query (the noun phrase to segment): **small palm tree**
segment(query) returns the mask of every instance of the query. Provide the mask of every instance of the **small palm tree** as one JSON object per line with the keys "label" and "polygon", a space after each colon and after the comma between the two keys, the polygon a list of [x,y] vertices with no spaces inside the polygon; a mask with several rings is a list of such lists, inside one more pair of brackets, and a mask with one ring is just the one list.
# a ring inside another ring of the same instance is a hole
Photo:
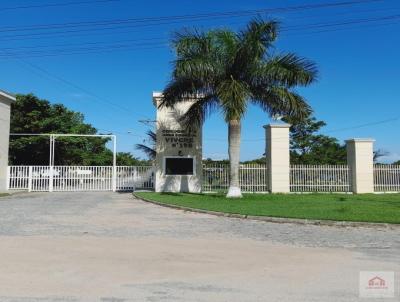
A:
{"label": "small palm tree", "polygon": [[150,160],[154,160],[156,156],[156,134],[154,131],[148,130],[146,134],[148,137],[148,141],[149,139],[150,146],[143,144],[136,144],[135,146],[136,150],[139,150],[146,154]]}
{"label": "small palm tree", "polygon": [[266,21],[258,18],[249,22],[245,29],[236,33],[229,30],[214,30],[207,32],[201,32],[196,30],[177,33],[173,41],[177,57],[174,62],[172,79],[163,92],[163,98],[160,106],[172,107],[177,103],[193,99],[193,103],[183,119],[188,127],[198,126],[202,124],[207,116],[216,109],[222,113],[228,125],[228,134],[230,169],[230,184],[227,197],[241,197],[239,182],[239,161],[240,155],[241,121],[250,103],[258,105],[271,116],[307,116],[312,111],[306,100],[292,89],[297,86],[306,86],[310,84],[316,79],[317,71],[314,63],[291,53],[287,54],[273,55],[272,50],[273,44],[277,37],[278,29],[278,23],[274,21]]}

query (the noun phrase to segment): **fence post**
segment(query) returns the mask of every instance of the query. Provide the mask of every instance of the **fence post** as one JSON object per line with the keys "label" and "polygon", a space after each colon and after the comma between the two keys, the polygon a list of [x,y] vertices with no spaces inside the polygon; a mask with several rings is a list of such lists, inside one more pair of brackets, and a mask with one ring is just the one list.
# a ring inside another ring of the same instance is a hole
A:
{"label": "fence post", "polygon": [[54,168],[55,167],[51,166],[49,168],[49,192],[53,192],[53,172]]}
{"label": "fence post", "polygon": [[113,166],[112,169],[112,191],[115,192],[116,192],[117,179],[116,166]]}
{"label": "fence post", "polygon": [[31,192],[32,190],[32,181],[33,171],[33,167],[31,166],[29,166],[28,171],[28,192]]}
{"label": "fence post", "polygon": [[136,189],[136,179],[138,178],[137,176],[138,174],[137,169],[139,168],[135,167],[133,171],[133,175],[132,182],[133,191],[137,190]]}
{"label": "fence post", "polygon": [[290,125],[285,123],[281,123],[279,124],[270,124],[263,127],[266,129],[266,149],[267,167],[269,191],[272,193],[286,193],[290,192],[290,164],[289,141],[289,131]]}
{"label": "fence post", "polygon": [[351,181],[352,189],[353,193],[374,193],[373,158],[373,139],[352,139],[346,140],[347,150],[347,159],[351,174]]}
{"label": "fence post", "polygon": [[10,188],[10,180],[11,182],[10,174],[11,176],[10,170],[10,166],[7,166],[6,179],[6,190],[8,191]]}

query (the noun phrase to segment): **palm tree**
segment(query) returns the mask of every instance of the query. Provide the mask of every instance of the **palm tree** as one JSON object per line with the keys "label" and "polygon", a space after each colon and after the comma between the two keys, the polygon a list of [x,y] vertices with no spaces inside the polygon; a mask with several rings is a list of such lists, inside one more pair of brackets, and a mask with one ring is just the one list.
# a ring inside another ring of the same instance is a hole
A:
{"label": "palm tree", "polygon": [[150,130],[148,130],[146,134],[147,134],[150,145],[151,146],[148,146],[144,144],[136,144],[135,147],[136,149],[141,151],[147,155],[150,160],[154,160],[156,156],[156,134],[154,131]]}
{"label": "palm tree", "polygon": [[307,116],[312,111],[305,99],[293,90],[296,86],[306,86],[315,81],[317,74],[315,63],[291,53],[273,55],[273,44],[277,37],[279,23],[257,18],[249,22],[246,28],[236,33],[229,30],[214,30],[206,32],[195,30],[188,30],[176,34],[173,43],[177,57],[174,62],[172,78],[163,92],[163,98],[160,106],[172,107],[177,103],[193,99],[193,104],[182,119],[188,127],[199,126],[212,111],[219,110],[223,115],[228,125],[228,136],[230,168],[230,184],[227,197],[241,197],[239,182],[239,167],[241,128],[241,121],[250,103],[258,105],[271,116]]}

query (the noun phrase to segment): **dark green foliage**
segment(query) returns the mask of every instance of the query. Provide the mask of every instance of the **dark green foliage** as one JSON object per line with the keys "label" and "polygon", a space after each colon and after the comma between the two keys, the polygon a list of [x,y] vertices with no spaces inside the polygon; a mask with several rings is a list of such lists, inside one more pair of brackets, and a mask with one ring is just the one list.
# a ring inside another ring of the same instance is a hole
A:
{"label": "dark green foliage", "polygon": [[242,164],[257,164],[264,165],[266,164],[266,160],[267,160],[265,156],[262,157],[257,159],[255,159],[251,160],[242,162]]}
{"label": "dark green foliage", "polygon": [[[31,94],[26,95],[18,95],[16,102],[13,103],[11,109],[11,133],[42,133],[96,134],[97,130],[91,125],[84,122],[84,117],[81,113],[72,111],[61,104],[51,104],[46,100],[42,100]],[[56,140],[55,157],[55,165],[112,165],[112,152],[105,146],[109,139],[101,138],[67,137],[58,137]],[[49,165],[49,136],[11,136],[10,143],[9,161],[11,165]],[[129,153],[119,153],[117,157],[117,164],[122,165],[128,165],[140,163]]]}
{"label": "dark green foliage", "polygon": [[214,160],[210,158],[206,158],[208,159],[203,159],[203,164],[224,164],[228,165],[229,164],[229,160],[228,159],[218,160]]}
{"label": "dark green foliage", "polygon": [[340,144],[336,138],[330,136],[319,134],[320,129],[327,124],[323,121],[318,121],[315,117],[309,116],[302,119],[287,117],[282,118],[284,121],[292,125],[290,129],[290,141],[291,163],[294,164],[332,164],[330,165],[339,164],[346,164],[347,158],[346,146]]}
{"label": "dark green foliage", "polygon": [[[133,157],[133,155],[131,153],[127,152],[117,152],[117,165],[122,166],[145,166],[150,165],[153,163],[151,161],[147,160],[137,159],[139,158]],[[112,151],[107,150],[110,152]]]}

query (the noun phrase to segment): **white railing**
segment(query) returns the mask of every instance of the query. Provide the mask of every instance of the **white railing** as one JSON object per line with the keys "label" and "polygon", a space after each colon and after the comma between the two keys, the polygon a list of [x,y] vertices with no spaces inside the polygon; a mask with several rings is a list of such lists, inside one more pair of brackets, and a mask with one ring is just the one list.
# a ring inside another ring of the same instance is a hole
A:
{"label": "white railing", "polygon": [[244,192],[268,192],[268,186],[267,169],[266,165],[254,164],[246,164],[240,165],[239,174],[239,179],[241,190]]}
{"label": "white railing", "polygon": [[374,192],[400,192],[400,165],[374,165]]}
{"label": "white railing", "polygon": [[221,191],[226,191],[229,186],[229,166],[225,164],[207,164],[203,166],[203,174],[202,191],[206,192]]}
{"label": "white railing", "polygon": [[121,191],[144,190],[150,190],[154,189],[154,168],[151,166],[117,166],[116,190]]}
{"label": "white railing", "polygon": [[[113,189],[113,167],[107,166],[58,166],[53,167],[53,191],[109,191]],[[33,191],[37,191],[41,189],[39,185],[37,188],[33,187]],[[43,176],[50,178],[50,168],[48,173]]]}
{"label": "white railing", "polygon": [[291,165],[290,170],[290,192],[351,192],[350,170],[347,165]]}
{"label": "white railing", "polygon": [[[246,164],[244,165],[240,165],[239,172],[239,179],[241,190],[244,192],[268,192],[267,170],[266,165],[252,164]],[[210,192],[227,191],[229,184],[229,165],[225,164],[205,164],[203,167],[203,186],[202,190],[205,192]]]}
{"label": "white railing", "polygon": [[29,166],[9,166],[7,171],[8,177],[8,187],[9,189],[20,190],[27,190],[29,185]]}
{"label": "white railing", "polygon": [[[10,190],[49,191],[113,191],[113,166],[108,166],[8,166],[8,185]],[[351,192],[350,168],[346,165],[292,165],[290,169],[290,192]],[[148,190],[154,189],[154,168],[150,166],[116,166],[115,187],[117,191]],[[243,192],[268,192],[267,165],[250,164],[240,165],[240,185]],[[203,168],[203,192],[227,191],[229,184],[229,164],[205,164]],[[400,192],[400,165],[374,165],[374,188],[376,192]]]}
{"label": "white railing", "polygon": [[116,167],[114,179],[113,166],[56,166],[52,167],[48,166],[10,166],[8,172],[9,181],[8,185],[10,190],[26,190],[34,192],[49,192],[80,191],[109,191],[114,190],[114,181],[116,191],[131,191],[135,189],[154,189],[154,178],[153,167],[149,166],[128,166],[130,167],[120,166]]}

